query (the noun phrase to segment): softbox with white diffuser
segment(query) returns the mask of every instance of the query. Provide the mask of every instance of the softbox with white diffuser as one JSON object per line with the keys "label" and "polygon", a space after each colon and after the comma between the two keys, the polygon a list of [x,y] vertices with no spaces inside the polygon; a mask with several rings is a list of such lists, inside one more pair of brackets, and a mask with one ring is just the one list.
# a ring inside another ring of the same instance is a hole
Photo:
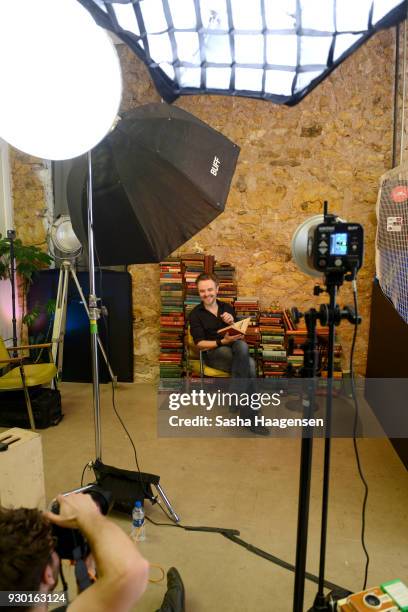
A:
{"label": "softbox with white diffuser", "polygon": [[[217,131],[184,110],[161,103],[141,106],[123,115],[116,127],[92,152],[93,167],[94,235],[99,262],[103,265],[154,263],[160,261],[206,226],[224,210],[240,148]],[[68,176],[67,197],[73,228],[82,244],[87,243],[86,158],[78,158]]]}

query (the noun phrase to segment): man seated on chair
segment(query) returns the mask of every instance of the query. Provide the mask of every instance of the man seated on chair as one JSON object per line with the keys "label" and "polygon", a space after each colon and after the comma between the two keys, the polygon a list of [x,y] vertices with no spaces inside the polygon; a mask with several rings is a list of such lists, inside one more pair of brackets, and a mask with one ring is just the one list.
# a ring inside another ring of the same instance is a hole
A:
{"label": "man seated on chair", "polygon": [[[231,335],[227,332],[223,335],[218,333],[220,329],[232,324],[235,320],[235,312],[231,305],[217,299],[219,287],[219,280],[215,274],[203,273],[196,278],[196,285],[202,302],[191,311],[189,319],[191,335],[198,349],[204,351],[203,357],[206,364],[213,368],[229,372],[234,379],[246,379],[246,386],[245,390],[236,380],[234,386],[238,392],[253,392],[255,388],[250,379],[256,379],[256,367],[254,359],[250,356],[248,346],[244,339],[244,335]],[[252,426],[251,431],[263,435],[269,435],[269,429],[259,426]],[[241,416],[253,418],[252,412]]]}
{"label": "man seated on chair", "polygon": [[201,301],[192,311],[189,318],[191,335],[198,349],[205,351],[204,356],[205,363],[211,367],[231,373],[233,378],[256,378],[256,368],[254,360],[249,354],[248,346],[244,339],[244,335],[218,334],[219,330],[235,322],[235,313],[233,308],[230,304],[217,300],[217,296],[219,288],[219,281],[215,274],[201,273],[196,280],[196,284]]}

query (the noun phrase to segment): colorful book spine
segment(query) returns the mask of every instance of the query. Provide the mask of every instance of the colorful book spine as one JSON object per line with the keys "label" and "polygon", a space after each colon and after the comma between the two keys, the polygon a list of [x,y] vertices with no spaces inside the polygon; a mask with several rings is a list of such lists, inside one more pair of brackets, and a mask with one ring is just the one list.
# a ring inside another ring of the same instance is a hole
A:
{"label": "colorful book spine", "polygon": [[183,302],[184,302],[184,288],[183,267],[180,259],[170,258],[160,263],[160,294],[161,302],[160,325],[160,353],[159,357],[160,379],[175,378],[180,378],[183,373],[183,361],[184,351],[183,336],[185,321]]}
{"label": "colorful book spine", "polygon": [[262,369],[264,378],[278,378],[286,376],[288,364],[287,359],[287,353],[285,343],[285,324],[284,315],[281,310],[261,310],[259,318],[259,326],[261,338]]}

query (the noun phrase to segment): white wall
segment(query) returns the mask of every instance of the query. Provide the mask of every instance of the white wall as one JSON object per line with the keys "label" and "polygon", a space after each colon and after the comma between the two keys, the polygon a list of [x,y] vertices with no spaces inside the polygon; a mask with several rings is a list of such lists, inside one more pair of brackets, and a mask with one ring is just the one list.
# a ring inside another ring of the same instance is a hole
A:
{"label": "white wall", "polygon": [[9,161],[9,148],[7,143],[0,138],[0,233],[4,236],[6,233],[7,229],[12,229],[13,225],[13,209],[11,195],[11,183]]}
{"label": "white wall", "polygon": [[[13,229],[13,210],[11,190],[11,178],[9,162],[9,147],[4,141],[0,139],[0,232],[2,236],[6,236],[8,229]],[[11,284],[9,280],[0,280],[0,336],[6,340],[12,337],[12,309]],[[17,309],[17,319],[19,319],[19,313]]]}

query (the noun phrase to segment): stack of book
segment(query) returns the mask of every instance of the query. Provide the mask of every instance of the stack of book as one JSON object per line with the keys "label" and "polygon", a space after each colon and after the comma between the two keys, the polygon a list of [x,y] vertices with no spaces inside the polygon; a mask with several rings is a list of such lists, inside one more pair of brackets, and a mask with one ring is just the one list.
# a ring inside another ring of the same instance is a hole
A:
{"label": "stack of book", "polygon": [[214,259],[214,255],[207,255],[195,253],[191,254],[183,254],[181,258],[184,268],[185,295],[184,302],[186,321],[190,313],[196,305],[200,303],[200,299],[198,295],[196,284],[196,280],[199,275],[204,272],[209,273],[213,272]]}
{"label": "stack of book", "polygon": [[287,359],[289,367],[287,372],[291,376],[299,376],[304,363],[304,353],[303,346],[307,339],[307,329],[300,327],[297,329],[286,330],[287,350],[288,355]]}
{"label": "stack of book", "polygon": [[[284,314],[284,318],[286,330],[286,342],[288,367],[288,375],[293,376],[300,376],[304,361],[304,352],[303,347],[307,340],[307,330],[303,321],[299,324],[295,325],[292,320],[290,313],[286,311]],[[318,322],[316,328],[318,359],[318,368],[317,375],[327,379],[327,356],[329,328],[321,325]],[[335,342],[334,349],[334,367],[333,378],[337,379],[341,379],[343,375],[341,362],[342,358],[342,347],[340,343]]]}
{"label": "stack of book", "polygon": [[[333,372],[333,378],[339,380],[343,378],[342,363],[342,345],[336,341],[334,345]],[[323,336],[322,331],[325,328],[318,328],[318,336],[320,345],[322,346],[321,375],[323,378],[327,378],[327,343],[323,340]],[[327,329],[327,334],[328,336],[328,327]]]}
{"label": "stack of book", "polygon": [[[321,351],[322,358],[321,359],[320,377],[318,384],[319,387],[324,389],[324,394],[326,391],[328,373],[327,368],[327,360],[328,328],[321,327],[317,329],[319,344]],[[334,351],[333,374],[333,391],[335,394],[341,391],[343,384],[343,373],[341,361],[342,361],[342,345],[338,342],[335,336]]]}
{"label": "stack of book", "polygon": [[219,288],[218,294],[217,298],[222,301],[226,302],[232,305],[237,297],[237,286],[235,280],[235,267],[228,263],[216,263],[214,267],[214,271],[218,278],[220,283]]}
{"label": "stack of book", "polygon": [[334,346],[334,371],[335,377],[340,378],[342,378],[343,374],[342,367],[342,345],[339,343],[335,343]]}
{"label": "stack of book", "polygon": [[259,301],[258,297],[246,296],[240,297],[235,300],[234,307],[237,321],[238,320],[249,317],[251,320],[246,332],[245,339],[249,347],[250,354],[255,358],[257,357],[260,344],[259,317]]}
{"label": "stack of book", "polygon": [[288,364],[287,375],[297,377],[301,375],[301,370],[304,364],[304,353],[303,346],[307,338],[307,332],[306,328],[295,324],[289,310],[285,310],[283,313],[286,340],[285,344],[287,352],[287,362]]}
{"label": "stack of book", "polygon": [[265,378],[282,377],[286,375],[287,363],[287,355],[285,347],[285,331],[283,311],[267,310],[269,311],[261,311],[259,319],[259,326],[261,337],[261,349],[263,374]]}
{"label": "stack of book", "polygon": [[251,321],[250,326],[258,326],[259,312],[259,301],[258,297],[246,296],[244,297],[238,296],[234,304],[234,308],[236,313],[237,319],[240,319],[250,317]]}
{"label": "stack of book", "polygon": [[183,303],[184,299],[182,262],[177,258],[169,258],[160,263],[160,289],[161,303],[160,326],[160,354],[159,358],[160,370],[160,378],[176,378],[181,377],[183,370],[183,336],[185,319]]}

